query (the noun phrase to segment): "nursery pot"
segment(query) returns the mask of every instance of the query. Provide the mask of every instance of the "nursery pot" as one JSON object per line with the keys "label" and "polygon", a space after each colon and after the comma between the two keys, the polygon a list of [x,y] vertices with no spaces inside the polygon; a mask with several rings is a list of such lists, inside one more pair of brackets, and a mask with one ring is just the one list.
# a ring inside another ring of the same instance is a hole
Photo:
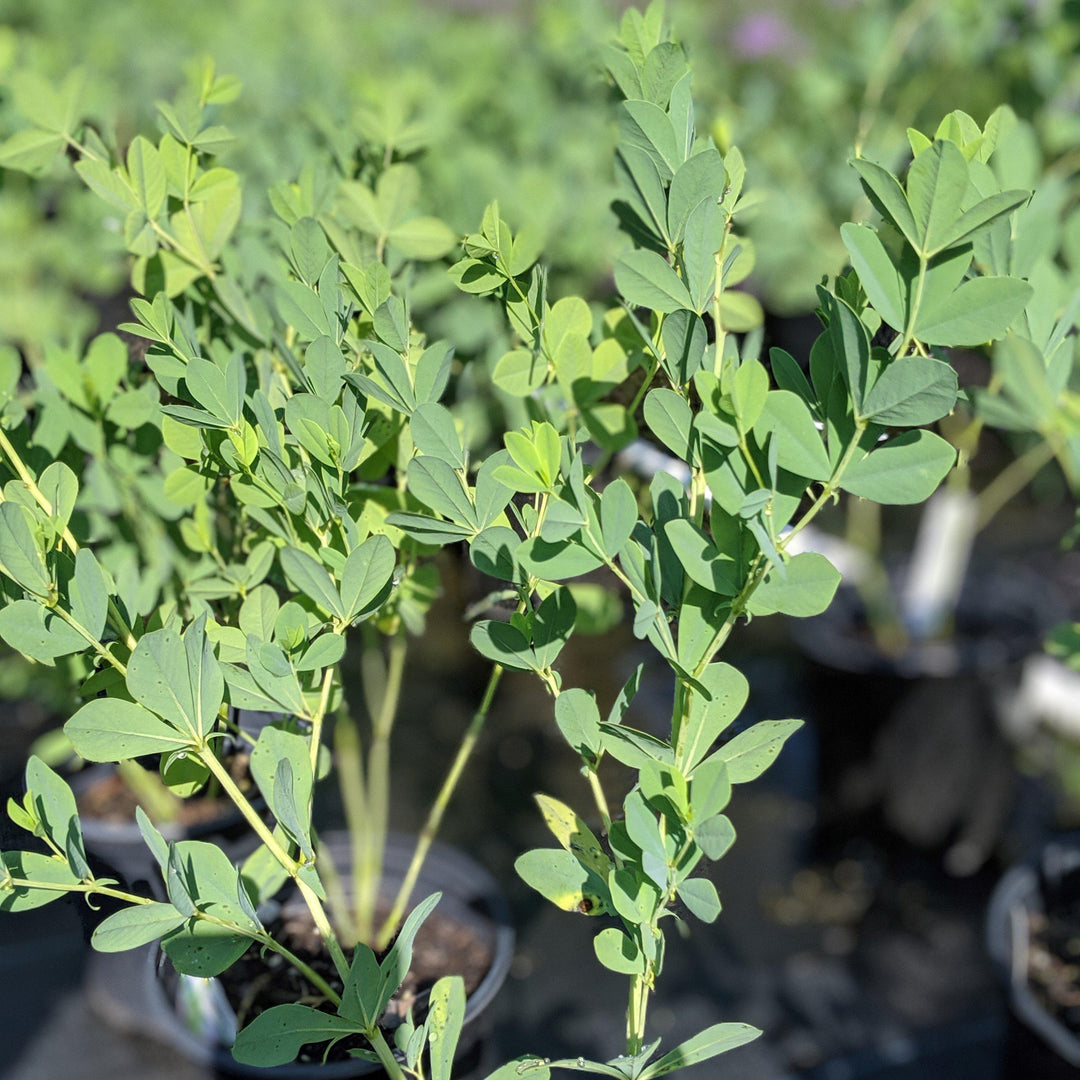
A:
{"label": "nursery pot", "polygon": [[[129,954],[94,955],[89,979],[91,1000],[104,1018],[128,1032],[148,1035],[168,1044],[192,1062],[221,1076],[270,1080],[343,1080],[357,1076],[377,1080],[386,1075],[379,1065],[359,1059],[318,1064],[297,1063],[266,1069],[240,1064],[215,1033],[236,1020],[220,982],[178,975],[156,944]],[[436,891],[443,893],[435,914],[447,918],[485,946],[491,963],[467,998],[466,1020],[459,1045],[455,1077],[468,1077],[483,1063],[486,1010],[505,981],[513,955],[515,937],[507,905],[492,876],[467,855],[446,845],[434,844],[428,854],[411,898],[415,902]],[[384,858],[383,888],[389,896],[404,879],[415,844],[415,838],[390,834]],[[349,863],[349,842],[346,834],[324,834],[322,838],[346,881]],[[417,997],[417,1017],[422,1017],[427,991]],[[295,894],[283,898],[282,910],[299,901]],[[125,963],[128,979],[113,964]]]}
{"label": "nursery pot", "polygon": [[[825,614],[791,623],[794,640],[811,661],[812,711],[820,747],[820,784],[826,835],[833,827],[842,834],[864,814],[881,815],[890,834],[924,850],[946,848],[946,864],[960,874],[976,871],[996,844],[1012,802],[1012,750],[1001,730],[1001,710],[1018,684],[1022,660],[1040,648],[1044,633],[1065,615],[1045,579],[1022,569],[999,567],[968,572],[948,637],[914,642],[898,656],[882,652],[870,631],[862,602],[854,587],[843,587]],[[903,567],[893,575],[894,584],[903,580]]]}
{"label": "nursery pot", "polygon": [[[88,767],[72,777],[71,786],[80,805],[80,823],[87,853],[105,865],[112,874],[125,884],[147,883],[160,895],[161,886],[159,869],[134,819],[118,820],[97,816],[85,809],[88,797],[97,785],[115,785],[120,783],[115,765],[104,764]],[[159,830],[167,841],[191,839],[213,840],[232,854],[229,844],[236,840],[236,834],[245,835],[245,830],[238,829],[244,819],[231,802],[222,801],[216,812],[204,816],[192,815],[185,820],[159,824]]]}
{"label": "nursery pot", "polygon": [[1002,1080],[1074,1078],[1080,1074],[1080,1008],[1055,1004],[1049,992],[1056,963],[1074,987],[1076,980],[1066,970],[1076,964],[1075,955],[1059,955],[1052,945],[1057,936],[1049,928],[1061,917],[1080,928],[1080,834],[1072,833],[1049,841],[1033,859],[1010,868],[998,883],[990,902],[987,919],[987,944],[1008,996],[1010,1011]]}

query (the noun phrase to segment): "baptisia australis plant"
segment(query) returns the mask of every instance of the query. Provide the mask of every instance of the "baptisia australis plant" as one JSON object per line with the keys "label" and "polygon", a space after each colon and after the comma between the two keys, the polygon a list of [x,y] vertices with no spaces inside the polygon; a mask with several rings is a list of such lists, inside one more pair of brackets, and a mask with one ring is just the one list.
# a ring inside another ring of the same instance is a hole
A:
{"label": "baptisia australis plant", "polygon": [[[367,1041],[349,1053],[379,1061],[390,1077],[448,1078],[466,1006],[460,978],[438,980],[426,1016],[385,1032],[379,1021],[408,968],[413,937],[437,895],[408,910],[417,872],[507,668],[536,674],[553,699],[556,724],[581,762],[594,807],[582,813],[543,795],[538,802],[559,846],[521,855],[521,878],[560,908],[602,921],[594,942],[599,962],[629,979],[625,1055],[608,1062],[525,1057],[488,1078],[545,1077],[557,1069],[649,1080],[743,1044],[760,1033],[743,1023],[719,1023],[662,1056],[647,1038],[647,1004],[663,968],[667,929],[690,917],[713,922],[721,900],[703,864],[721,859],[736,838],[725,812],[734,786],[758,777],[800,721],[760,722],[721,742],[749,695],[745,678],[716,657],[740,620],[776,612],[812,616],[829,605],[839,575],[821,554],[791,551],[795,538],[841,490],[880,503],[915,503],[929,497],[956,460],[950,444],[923,428],[954,409],[957,377],[914,333],[921,302],[900,291],[898,325],[874,309],[875,287],[850,274],[819,293],[822,330],[805,369],[787,354],[757,357],[753,303],[731,288],[746,268],[737,225],[747,206],[741,157],[697,136],[686,62],[656,7],[627,14],[609,67],[620,92],[617,214],[634,247],[615,266],[619,302],[598,319],[581,297],[551,299],[535,247],[490,208],[450,273],[462,289],[501,302],[518,345],[493,367],[492,379],[530,418],[494,452],[477,455],[449,397],[453,349],[412,326],[408,298],[412,262],[449,252],[445,227],[416,211],[415,175],[407,164],[359,153],[272,193],[278,220],[235,232],[240,187],[234,173],[206,164],[214,75],[164,115],[160,142],[136,138],[123,161],[102,139],[66,122],[62,133],[89,185],[125,212],[135,266],[134,332],[149,341],[147,368],[50,360],[23,401],[12,371],[0,447],[15,474],[0,505],[1,634],[21,652],[43,662],[78,651],[95,658],[83,705],[65,728],[87,760],[160,759],[164,781],[188,795],[213,778],[240,808],[261,844],[239,868],[207,842],[167,843],[143,815],[139,824],[161,867],[164,892],[150,900],[95,876],[85,856],[71,790],[39,760],[29,762],[27,798],[10,812],[48,851],[3,852],[0,909],[17,912],[73,891],[126,904],[94,931],[97,949],[126,949],[157,940],[179,972],[213,977],[256,943],[293,963],[312,985],[306,1000],[266,1009],[236,1036],[237,1060],[262,1066],[290,1062],[302,1047],[360,1034]],[[389,743],[410,633],[419,633],[438,581],[428,556],[444,545],[465,545],[473,564],[497,583],[480,610],[509,598],[515,613],[475,623],[471,642],[493,665],[488,686],[423,831],[412,866],[386,920],[373,918],[386,824]],[[917,291],[988,337],[1005,333],[1008,319],[968,298],[985,287],[957,254],[944,275],[936,267],[1014,210],[1020,197],[971,201],[920,164],[906,180],[860,163],[915,250]],[[671,722],[647,732],[624,723],[640,671],[603,715],[589,688],[565,686],[555,664],[577,624],[581,577],[605,572],[632,603],[634,629],[672,669]],[[94,504],[102,458],[159,493],[171,561],[167,574]],[[331,728],[354,849],[350,890],[311,827],[311,804],[328,763],[322,737]],[[261,904],[286,886],[302,895],[336,968],[332,978],[317,973],[263,925]],[[687,468],[689,486],[661,473],[646,488],[611,468],[641,426]],[[372,730],[362,770],[359,732],[340,690],[339,667],[349,629],[360,625]],[[223,746],[251,740],[250,773],[270,812],[263,817],[222,764]],[[290,716],[253,736],[236,727],[230,707]],[[599,778],[605,756],[627,768],[617,798]],[[83,416],[69,443],[55,416]],[[144,412],[109,415],[130,394]]]}

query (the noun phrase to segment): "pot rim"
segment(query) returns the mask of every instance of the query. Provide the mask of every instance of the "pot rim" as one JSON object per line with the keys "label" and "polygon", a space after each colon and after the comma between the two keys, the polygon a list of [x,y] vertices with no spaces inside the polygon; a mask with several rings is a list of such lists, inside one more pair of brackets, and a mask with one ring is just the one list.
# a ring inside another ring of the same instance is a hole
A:
{"label": "pot rim", "polygon": [[[182,1024],[158,974],[164,958],[158,942],[147,946],[141,976],[144,986],[148,1025],[154,1035],[200,1066],[216,1068],[226,1075],[253,1080],[349,1080],[354,1077],[382,1075],[382,1066],[360,1059],[326,1064],[296,1063],[268,1068],[246,1065],[233,1059],[230,1048],[200,1040]],[[493,876],[467,853],[449,845],[435,842],[429,852],[413,895],[422,892],[422,885],[447,876],[444,890],[482,914],[493,926],[492,959],[489,967],[466,1003],[465,1030],[485,1012],[508,977],[517,937],[511,923],[509,907]],[[400,869],[403,876],[417,838],[393,832],[388,833],[384,873]],[[329,846],[347,839],[347,834],[330,832],[320,838]]]}
{"label": "pot rim", "polygon": [[1048,1012],[1035,996],[1028,983],[1026,966],[1020,971],[1013,952],[1018,933],[1017,915],[1044,909],[1038,869],[1047,853],[1056,847],[1071,853],[1080,864],[1080,833],[1069,833],[1048,841],[1036,852],[1007,870],[995,886],[987,909],[985,935],[988,952],[1007,990],[1010,1006],[1016,1016],[1068,1063],[1080,1067],[1080,1037]]}

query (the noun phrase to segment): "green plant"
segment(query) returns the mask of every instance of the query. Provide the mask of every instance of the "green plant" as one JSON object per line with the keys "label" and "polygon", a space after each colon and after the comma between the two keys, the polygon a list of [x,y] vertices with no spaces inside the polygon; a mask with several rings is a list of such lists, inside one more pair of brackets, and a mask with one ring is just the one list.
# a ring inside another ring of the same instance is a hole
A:
{"label": "green plant", "polygon": [[[560,847],[523,853],[516,866],[524,881],[561,908],[607,921],[594,940],[599,962],[629,978],[625,1055],[608,1062],[519,1058],[490,1078],[544,1077],[557,1068],[648,1080],[716,1055],[760,1034],[747,1024],[719,1023],[659,1058],[646,1037],[648,999],[663,969],[666,929],[687,914],[711,923],[721,911],[716,887],[698,868],[723,857],[736,837],[725,811],[734,787],[762,774],[800,721],[759,722],[718,745],[747,701],[746,678],[716,657],[740,620],[774,613],[813,616],[829,605],[840,576],[822,555],[790,552],[793,541],[841,491],[882,504],[922,502],[955,464],[954,447],[925,428],[954,409],[957,376],[925,346],[1003,336],[1033,291],[1007,275],[966,279],[972,245],[1015,212],[1027,193],[970,193],[952,142],[934,140],[901,183],[881,167],[855,163],[898,236],[857,227],[871,266],[818,291],[823,330],[810,354],[810,373],[781,351],[761,362],[751,303],[734,286],[747,268],[737,224],[747,204],[742,156],[697,135],[686,60],[657,6],[627,13],[608,65],[620,93],[617,216],[634,246],[615,265],[620,304],[598,316],[580,296],[552,300],[536,242],[490,207],[449,274],[463,291],[497,298],[516,343],[489,374],[529,417],[494,453],[472,455],[466,400],[444,406],[455,350],[426,338],[410,320],[414,263],[438,259],[456,245],[446,226],[418,211],[416,174],[393,156],[315,162],[270,197],[279,220],[237,231],[240,180],[207,158],[224,136],[206,111],[232,87],[205,67],[193,93],[160,110],[166,132],[156,144],[138,135],[123,153],[67,115],[52,114],[24,142],[73,148],[82,180],[124,213],[137,298],[126,330],[150,342],[144,372],[106,335],[81,359],[55,350],[18,402],[19,368],[9,370],[0,451],[13,473],[0,504],[1,637],[38,662],[79,652],[93,661],[67,735],[88,761],[159,757],[165,782],[189,795],[213,777],[236,803],[262,844],[239,869],[209,843],[166,843],[144,814],[139,824],[160,865],[168,901],[141,898],[91,873],[69,788],[38,759],[27,766],[27,798],[9,811],[49,849],[1,854],[0,910],[19,911],[71,892],[125,903],[95,930],[95,947],[120,950],[157,940],[180,972],[215,976],[257,942],[301,970],[319,1000],[269,1008],[238,1034],[235,1056],[261,1066],[291,1061],[301,1046],[361,1034],[390,1076],[448,1078],[465,1005],[460,979],[439,980],[425,1021],[396,1029],[397,1059],[378,1020],[407,970],[413,937],[437,895],[406,913],[418,871],[508,668],[534,673],[553,698],[555,718],[590,787],[600,836],[572,808],[543,795],[538,802]],[[476,622],[470,640],[493,665],[487,687],[421,835],[412,867],[385,920],[374,919],[388,808],[389,745],[408,649],[438,586],[432,551],[461,543],[495,590],[476,607],[511,598],[513,616]],[[639,672],[604,717],[588,688],[564,687],[556,663],[575,629],[582,577],[604,569],[632,604],[634,632],[652,645],[674,673],[671,723],[652,733],[623,723]],[[288,883],[303,896],[337,971],[326,979],[263,926],[257,906]],[[330,762],[322,741],[332,725],[338,778],[354,847],[351,890],[311,829],[311,803]],[[264,729],[251,749],[251,772],[273,818],[263,819],[221,764],[219,746],[237,731],[229,706],[291,716]],[[639,433],[639,414],[649,434],[688,467],[689,489],[664,473],[642,488],[612,471],[613,454]],[[370,731],[362,766],[359,729],[339,686],[347,632],[359,624]],[[121,497],[103,512],[94,484],[143,484],[158,515],[143,537]],[[598,774],[604,756],[627,767],[617,804]],[[940,314],[926,333],[921,303]]]}
{"label": "green plant", "polygon": [[[1009,502],[1055,459],[1069,488],[1075,492],[1080,475],[1075,439],[1079,414],[1074,386],[1077,349],[1073,332],[1080,314],[1080,285],[1075,238],[1078,225],[1068,175],[1043,165],[1034,130],[1005,106],[994,111],[982,128],[964,112],[949,113],[932,138],[913,129],[908,133],[915,160],[908,178],[921,168],[943,191],[951,184],[966,215],[980,199],[988,210],[1009,203],[1017,208],[958,248],[952,245],[934,254],[912,231],[901,206],[888,203],[894,193],[871,162],[856,163],[869,196],[884,218],[879,230],[848,223],[840,232],[870,306],[891,330],[903,333],[917,351],[949,360],[949,350],[961,348],[982,357],[989,376],[962,387],[961,407],[940,422],[942,433],[959,451],[938,511],[928,514],[903,596],[898,596],[880,557],[881,523],[876,506],[850,500],[847,535],[862,555],[859,586],[874,635],[885,652],[902,652],[911,641],[948,634],[973,543]],[[1012,445],[1016,454],[988,478],[976,459],[986,429]],[[955,291],[937,291],[937,283],[960,275],[966,278]],[[991,349],[982,348],[1008,328],[1012,331]],[[930,566],[933,585],[916,580]],[[969,322],[980,306],[984,315]]]}

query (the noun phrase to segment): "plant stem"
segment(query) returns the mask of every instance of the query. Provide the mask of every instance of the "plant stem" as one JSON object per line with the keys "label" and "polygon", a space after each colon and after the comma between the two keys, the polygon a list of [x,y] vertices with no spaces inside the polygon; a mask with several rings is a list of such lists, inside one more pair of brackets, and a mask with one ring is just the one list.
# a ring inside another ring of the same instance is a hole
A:
{"label": "plant stem", "polygon": [[310,738],[310,757],[312,776],[312,801],[314,794],[314,784],[318,771],[318,759],[322,736],[322,728],[332,690],[336,668],[332,666],[327,668],[324,674],[319,705],[315,714],[312,718],[312,728]]}
{"label": "plant stem", "polygon": [[368,755],[367,800],[368,817],[363,870],[359,883],[362,890],[358,893],[356,919],[358,933],[362,941],[369,942],[373,939],[375,911],[389,821],[390,783],[390,738],[399,702],[407,650],[407,638],[403,632],[390,640],[385,690],[378,712],[373,718],[371,746]]}
{"label": "plant stem", "polygon": [[339,975],[343,981],[347,979],[350,967],[339,942],[319,898],[310,885],[300,877],[295,876],[296,884],[308,907],[317,928],[330,954]]}
{"label": "plant stem", "polygon": [[[53,512],[52,504],[42,491],[6,434],[0,428],[0,448],[31,495],[48,516],[52,516]],[[124,619],[113,598],[108,598],[108,614],[109,618],[129,649],[135,649],[136,639]],[[79,546],[69,528],[65,527],[61,537],[73,556],[78,553]]]}
{"label": "plant stem", "polygon": [[285,947],[268,935],[256,938],[260,943],[282,957],[299,971],[336,1007],[341,1001],[340,995],[315,971],[311,967]]}
{"label": "plant stem", "polygon": [[158,823],[165,822],[175,822],[183,801],[172,793],[156,773],[152,773],[140,765],[133,759],[117,762],[117,773],[139,802],[145,806],[152,820]]}
{"label": "plant stem", "polygon": [[99,885],[94,882],[75,884],[68,884],[48,882],[40,882],[12,877],[5,879],[8,887],[13,888],[27,888],[58,892],[78,892],[90,895],[101,895],[121,900],[132,904],[143,905],[154,903],[151,899],[142,897],[105,886]]}
{"label": "plant stem", "polygon": [[125,665],[120,661],[80,623],[70,614],[58,605],[51,606],[46,604],[46,609],[58,615],[82,636],[93,648],[98,655],[116,669],[121,675],[126,677],[127,670]]}
{"label": "plant stem", "polygon": [[[362,892],[366,822],[366,796],[361,747],[358,726],[346,707],[343,699],[334,727],[334,735],[338,781],[351,848],[353,889],[352,898],[354,903]],[[351,913],[348,918],[351,937],[358,941],[357,929]]]}
{"label": "plant stem", "polygon": [[381,1030],[376,1027],[366,1034],[390,1080],[406,1080],[400,1064],[395,1057]]}
{"label": "plant stem", "polygon": [[913,340],[915,328],[922,300],[928,266],[928,258],[920,253],[919,258],[919,268],[910,311],[906,326],[896,354],[898,358],[904,356],[908,347]]}
{"label": "plant stem", "polygon": [[588,779],[595,803],[600,814],[605,835],[610,832],[611,824],[611,818],[608,803],[597,773],[591,767],[588,771]]}
{"label": "plant stem", "polygon": [[976,496],[977,513],[976,530],[981,531],[1012,498],[1021,492],[1041,469],[1055,457],[1055,447],[1045,438],[1013,461],[995,477],[993,481]]}
{"label": "plant stem", "polygon": [[419,835],[409,866],[390,912],[380,929],[376,941],[376,951],[385,948],[396,931],[407,906],[424,861],[439,830],[445,812],[466,765],[474,749],[487,717],[504,670],[501,665],[495,664],[492,669],[481,703],[473,717]]}
{"label": "plant stem", "polygon": [[649,989],[644,974],[637,974],[632,977],[627,1011],[626,1054],[630,1056],[640,1053],[644,1042]]}

